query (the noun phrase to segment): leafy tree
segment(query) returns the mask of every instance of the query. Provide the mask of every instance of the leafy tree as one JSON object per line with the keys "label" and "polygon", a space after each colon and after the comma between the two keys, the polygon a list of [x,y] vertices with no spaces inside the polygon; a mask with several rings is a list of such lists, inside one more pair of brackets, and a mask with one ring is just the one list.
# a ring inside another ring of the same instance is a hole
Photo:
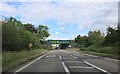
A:
{"label": "leafy tree", "polygon": [[117,40],[119,46],[120,44],[120,25],[119,23],[116,31],[117,33]]}
{"label": "leafy tree", "polygon": [[82,36],[78,35],[75,39],[75,43],[76,41],[79,45],[77,46],[82,47],[86,47],[92,44],[90,43],[87,36]]}
{"label": "leafy tree", "polygon": [[3,50],[18,50],[22,48],[21,44],[23,43],[21,36],[18,30],[14,24],[8,21],[9,22],[3,22],[2,25],[2,42]]}
{"label": "leafy tree", "polygon": [[41,45],[40,40],[43,39],[44,39],[50,35],[48,31],[49,28],[46,26],[40,25],[36,28],[35,29],[34,25],[27,23],[29,24],[24,24],[16,19],[12,17],[8,18],[6,18],[6,19],[1,22],[3,22],[2,25],[2,42],[3,50],[5,50],[10,51],[8,50],[13,51],[15,50],[16,51],[26,48],[27,48],[29,42],[33,43],[33,47],[36,48],[36,47],[38,48],[43,46],[45,45]]}
{"label": "leafy tree", "polygon": [[98,44],[96,45],[100,44],[99,45],[103,42],[104,38],[104,34],[103,36],[100,31],[90,31],[88,34],[88,36],[82,36],[78,35],[75,39],[75,42],[77,42],[81,48],[81,46],[86,47],[87,47],[93,44]]}
{"label": "leafy tree", "polygon": [[99,42],[99,44],[103,42],[104,38],[104,34],[103,36],[100,31],[90,31],[88,34],[89,41],[93,44],[98,44]]}
{"label": "leafy tree", "polygon": [[47,38],[50,34],[49,34],[48,30],[49,28],[48,27],[43,25],[39,25],[36,29],[37,29],[37,35],[40,40],[43,39]]}
{"label": "leafy tree", "polygon": [[22,30],[20,31],[21,35],[21,36],[23,40],[24,44],[24,48],[27,48],[29,42],[30,43],[35,43],[36,38],[33,34],[28,31],[24,30]]}
{"label": "leafy tree", "polygon": [[29,24],[24,24],[24,29],[32,33],[36,33],[37,31],[34,26],[34,25],[27,23]]}
{"label": "leafy tree", "polygon": [[19,21],[13,17],[9,17],[11,18],[7,18],[3,21],[6,22],[8,22],[14,25],[15,25],[18,30],[22,30],[23,28],[23,24]]}
{"label": "leafy tree", "polygon": [[75,39],[75,42],[80,43],[80,37],[82,36],[78,35]]}
{"label": "leafy tree", "polygon": [[118,28],[117,30],[112,28],[113,27],[108,27],[107,32],[107,34],[103,43],[105,45],[114,45],[119,41],[119,37],[118,39],[120,32]]}

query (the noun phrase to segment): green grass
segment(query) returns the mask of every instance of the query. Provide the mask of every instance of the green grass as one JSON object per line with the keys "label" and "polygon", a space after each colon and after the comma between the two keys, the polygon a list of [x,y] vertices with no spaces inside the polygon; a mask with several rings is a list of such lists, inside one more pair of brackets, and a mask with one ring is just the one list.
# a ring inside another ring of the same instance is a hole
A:
{"label": "green grass", "polygon": [[3,72],[18,66],[19,65],[26,62],[27,61],[31,59],[41,55],[48,51],[49,50],[41,49],[34,49],[30,51],[27,50],[19,51],[10,52],[12,51],[4,52],[6,51],[2,52],[2,67],[3,65],[2,70]]}
{"label": "green grass", "polygon": [[118,55],[113,54],[101,53],[88,51],[78,51],[80,52],[90,54],[99,56],[111,58],[116,59],[118,59]]}
{"label": "green grass", "polygon": [[118,47],[108,46],[110,47],[97,46],[91,45],[93,46],[80,48],[80,52],[82,52],[90,54],[97,55],[105,57],[113,58],[118,59],[119,54],[118,56],[119,50],[118,52]]}

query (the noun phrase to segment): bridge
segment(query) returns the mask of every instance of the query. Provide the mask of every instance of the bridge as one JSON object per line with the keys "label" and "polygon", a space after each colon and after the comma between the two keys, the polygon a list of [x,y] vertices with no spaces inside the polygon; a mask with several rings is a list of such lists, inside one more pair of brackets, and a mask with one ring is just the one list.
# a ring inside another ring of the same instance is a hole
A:
{"label": "bridge", "polygon": [[48,40],[48,41],[54,48],[57,47],[62,48],[60,49],[64,48],[63,49],[67,47],[71,47],[71,42],[72,44],[73,40]]}

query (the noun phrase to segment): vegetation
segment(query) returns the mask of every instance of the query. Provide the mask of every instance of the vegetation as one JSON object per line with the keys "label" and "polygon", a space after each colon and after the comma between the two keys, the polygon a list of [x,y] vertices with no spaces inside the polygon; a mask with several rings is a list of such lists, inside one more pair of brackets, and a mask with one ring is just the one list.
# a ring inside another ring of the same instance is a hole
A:
{"label": "vegetation", "polygon": [[88,34],[88,36],[82,36],[78,35],[75,39],[76,44],[77,42],[77,47],[79,47],[81,51],[88,51],[100,53],[109,54],[116,55],[120,54],[120,49],[119,51],[120,45],[119,47],[120,43],[120,28],[118,24],[118,27],[114,29],[115,28],[109,27],[107,29],[107,35],[102,34],[100,31],[90,31]]}
{"label": "vegetation", "polygon": [[2,22],[2,36],[3,40],[2,38],[3,42],[2,40],[3,51],[18,51],[28,47],[28,43],[32,43],[33,44],[33,48],[39,48],[43,46],[45,45],[43,44],[42,44],[46,37],[48,37],[50,35],[48,31],[49,28],[48,27],[43,25],[39,25],[38,27],[34,27],[34,25],[27,23],[29,24],[24,24],[21,22],[12,17],[11,17],[9,18],[8,18],[3,21]]}
{"label": "vegetation", "polygon": [[45,53],[46,52],[48,51],[44,49],[38,50],[40,49],[35,49],[30,51],[26,50],[23,50],[19,52],[15,51],[14,52],[12,51],[5,52],[5,51],[2,53],[3,55],[2,63],[3,62],[2,64],[3,68],[2,66],[3,72],[10,69],[15,67],[21,64],[26,62],[26,61],[41,55]]}
{"label": "vegetation", "polygon": [[[3,50],[2,57],[3,58],[2,61],[3,71],[5,71],[17,66],[21,64],[22,63],[26,62],[26,61],[31,59],[32,58],[33,58],[42,54],[50,49],[51,49],[51,46],[48,46],[45,41],[45,37],[46,38],[50,35],[48,31],[49,28],[47,26],[41,25],[40,25],[36,27],[33,27],[35,26],[29,23],[25,24],[24,24],[16,19],[12,17],[8,18],[7,18],[2,21],[2,52]],[[30,51],[28,51],[28,44],[31,43],[32,43],[32,50]]]}

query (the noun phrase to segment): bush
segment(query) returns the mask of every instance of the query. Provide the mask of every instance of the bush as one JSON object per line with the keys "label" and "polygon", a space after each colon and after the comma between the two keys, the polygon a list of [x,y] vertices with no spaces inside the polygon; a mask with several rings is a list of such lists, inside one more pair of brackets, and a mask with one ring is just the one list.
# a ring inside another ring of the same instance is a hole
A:
{"label": "bush", "polygon": [[118,54],[119,52],[118,47],[112,46],[106,47],[93,45],[91,46],[90,46],[86,48],[80,48],[80,50],[84,51],[88,51],[100,53],[113,54],[119,55]]}
{"label": "bush", "polygon": [[10,23],[4,22],[2,26],[2,44],[3,48],[2,46],[3,50],[8,50],[6,51],[10,50],[14,51],[12,50],[18,50],[22,49],[23,40],[22,39],[21,35],[15,25]]}

